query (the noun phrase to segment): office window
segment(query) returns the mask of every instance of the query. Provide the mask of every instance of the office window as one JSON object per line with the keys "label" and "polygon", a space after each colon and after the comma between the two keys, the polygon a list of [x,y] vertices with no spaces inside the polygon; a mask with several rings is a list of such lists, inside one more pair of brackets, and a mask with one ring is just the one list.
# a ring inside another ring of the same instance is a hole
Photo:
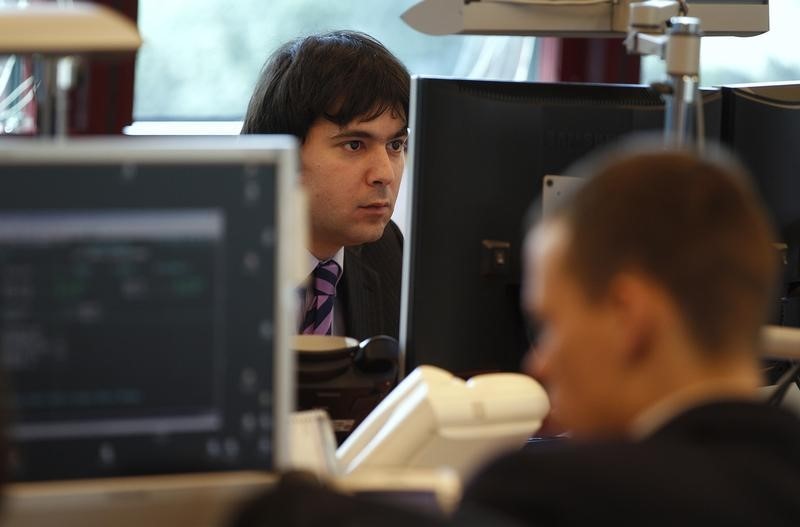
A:
{"label": "office window", "polygon": [[134,120],[170,119],[185,120],[241,119],[261,68],[268,55],[284,41],[306,34],[336,29],[355,29],[369,33],[381,41],[404,62],[412,73],[450,75],[475,78],[532,80],[535,70],[534,39],[530,37],[430,36],[420,33],[406,25],[399,16],[417,0],[376,1],[372,0],[342,0],[335,2],[316,0],[168,0],[139,0],[139,27],[145,41],[137,59],[134,111]]}
{"label": "office window", "polygon": [[[800,55],[797,51],[800,46],[800,33],[798,33],[797,22],[800,18],[800,0],[770,0],[770,31],[764,34],[752,37],[706,37],[701,42],[701,84],[707,86],[737,83],[800,80]],[[665,79],[665,65],[660,59],[649,57],[642,61],[642,80],[647,83]]]}

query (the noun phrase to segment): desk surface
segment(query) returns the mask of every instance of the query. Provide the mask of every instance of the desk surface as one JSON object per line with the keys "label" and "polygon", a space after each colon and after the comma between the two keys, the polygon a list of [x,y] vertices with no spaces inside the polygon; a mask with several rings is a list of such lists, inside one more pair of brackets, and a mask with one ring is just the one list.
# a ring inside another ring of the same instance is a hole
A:
{"label": "desk surface", "polygon": [[[6,489],[2,524],[12,527],[106,527],[110,525],[118,527],[168,526],[173,527],[217,527],[225,525],[239,505],[275,484],[279,478],[274,473],[241,471],[237,472],[134,477],[10,484]],[[447,470],[387,469],[366,471],[330,481],[333,487],[344,493],[382,496],[390,501],[423,508],[436,507],[445,512],[453,511],[460,497],[461,485],[456,474]]]}
{"label": "desk surface", "polygon": [[156,476],[10,484],[5,491],[3,524],[14,527],[46,527],[50,525],[66,527],[134,526],[207,527],[223,525],[238,504],[275,483],[277,479],[273,473],[244,472],[208,473],[186,475]]}

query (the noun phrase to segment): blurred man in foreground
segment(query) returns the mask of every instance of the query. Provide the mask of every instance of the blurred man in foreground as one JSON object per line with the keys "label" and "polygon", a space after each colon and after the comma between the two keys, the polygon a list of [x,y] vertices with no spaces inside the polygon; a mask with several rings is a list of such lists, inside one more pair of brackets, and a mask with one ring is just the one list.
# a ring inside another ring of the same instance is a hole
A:
{"label": "blurred man in foreground", "polygon": [[530,449],[496,461],[481,473],[466,490],[459,518],[498,514],[529,525],[800,525],[800,419],[784,411],[758,402],[757,389],[761,382],[756,350],[759,330],[769,311],[777,269],[772,233],[763,210],[740,168],[728,160],[651,147],[626,145],[626,150],[587,160],[571,174],[587,178],[586,184],[531,229],[526,248],[525,308],[541,329],[531,372],[547,386],[560,421],[575,440],[550,448]]}

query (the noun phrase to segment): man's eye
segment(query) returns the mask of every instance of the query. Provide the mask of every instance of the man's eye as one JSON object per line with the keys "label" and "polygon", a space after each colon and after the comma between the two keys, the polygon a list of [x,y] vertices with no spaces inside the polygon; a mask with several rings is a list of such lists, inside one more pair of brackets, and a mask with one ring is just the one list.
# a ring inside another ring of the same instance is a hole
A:
{"label": "man's eye", "polygon": [[360,141],[347,141],[349,142],[344,143],[344,148],[347,150],[352,151],[356,151],[362,148],[362,142]]}
{"label": "man's eye", "polygon": [[405,140],[401,140],[397,139],[399,140],[394,140],[389,143],[389,145],[390,149],[394,152],[398,152],[405,151],[407,148],[407,143]]}

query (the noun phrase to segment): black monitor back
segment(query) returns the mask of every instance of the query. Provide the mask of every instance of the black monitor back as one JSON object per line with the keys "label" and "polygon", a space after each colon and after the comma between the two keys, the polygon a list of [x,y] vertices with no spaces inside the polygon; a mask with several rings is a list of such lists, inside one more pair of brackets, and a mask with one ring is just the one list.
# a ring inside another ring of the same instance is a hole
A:
{"label": "black monitor back", "polygon": [[[409,190],[411,203],[410,228],[404,265],[404,301],[401,323],[401,346],[406,356],[406,372],[421,364],[432,364],[462,375],[483,371],[517,370],[529,342],[520,307],[520,268],[525,213],[540,194],[544,175],[562,173],[566,167],[595,148],[634,131],[661,131],[664,121],[664,105],[659,95],[645,86],[510,82],[418,77],[413,80]],[[719,138],[720,94],[715,90],[704,90],[706,137]]]}
{"label": "black monitor back", "polygon": [[721,138],[738,155],[750,172],[778,231],[779,242],[785,244],[785,283],[780,293],[782,305],[775,322],[793,326],[800,326],[800,82],[789,83],[734,85],[721,87],[723,103]]}

